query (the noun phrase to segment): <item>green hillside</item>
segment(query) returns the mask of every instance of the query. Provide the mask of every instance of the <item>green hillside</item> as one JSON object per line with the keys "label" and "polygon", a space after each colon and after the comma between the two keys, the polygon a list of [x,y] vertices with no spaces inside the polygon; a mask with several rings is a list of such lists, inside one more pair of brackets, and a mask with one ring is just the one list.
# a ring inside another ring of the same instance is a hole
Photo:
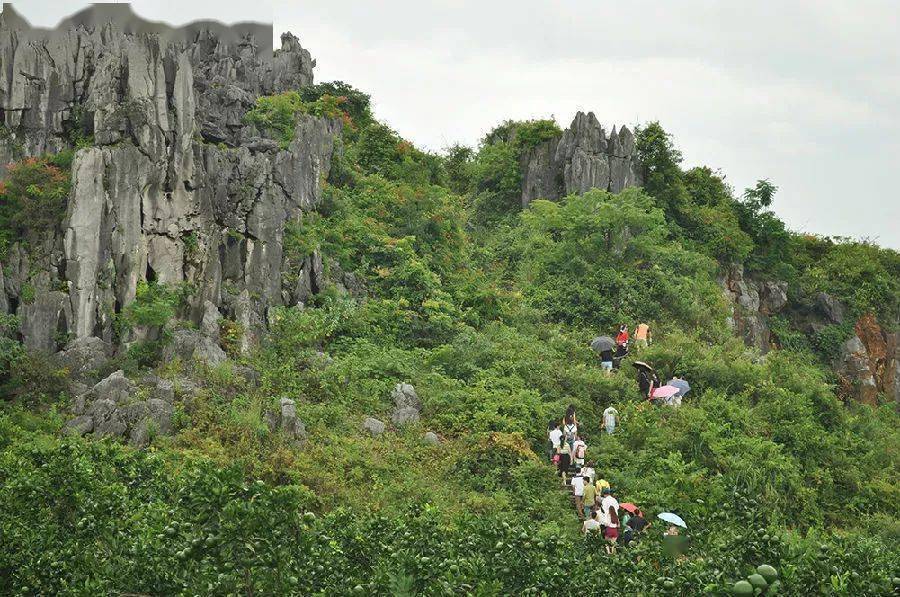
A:
{"label": "green hillside", "polygon": [[[502,122],[477,148],[453,147],[438,155],[420,150],[373,117],[368,96],[346,84],[326,84],[260,100],[246,118],[289,144],[297,113],[342,118],[345,130],[318,211],[287,231],[283,248],[298,261],[319,251],[329,283],[307,308],[280,308],[260,349],[242,357],[233,345],[243,332],[236,323],[223,323],[222,345],[231,358],[216,368],[160,358],[166,336],[134,345],[112,365],[137,379],[149,372],[168,380],[199,379],[199,390],[177,404],[173,437],[154,436],[147,450],[61,434],[69,403],[63,371],[5,338],[0,352],[0,591],[5,594],[569,594],[724,594],[763,563],[778,569],[781,594],[890,595],[900,583],[900,417],[896,404],[882,397],[876,407],[840,399],[830,362],[856,318],[871,313],[884,329],[896,330],[900,308],[900,254],[870,244],[791,233],[770,209],[778,190],[766,180],[740,194],[710,168],[683,169],[675,143],[658,123],[649,123],[636,134],[645,185],[615,194],[600,190],[520,207],[522,154],[560,133],[554,121]],[[598,537],[583,537],[567,495],[546,458],[547,422],[562,417],[568,404],[575,404],[591,459],[622,501],[637,502],[649,515],[672,510],[687,520],[691,546],[684,559],[664,554],[661,522],[631,546],[607,556]],[[777,348],[762,357],[733,335],[719,277],[734,262],[761,280],[787,281],[792,308],[771,321]],[[590,339],[644,321],[652,324],[654,342],[639,358],[653,364],[664,379],[680,371],[693,387],[680,409],[655,407],[641,399],[629,357],[615,375],[604,376]],[[118,324],[158,327],[182,313],[181,295],[192,290],[148,284]],[[411,382],[422,402],[422,421],[375,436],[360,428],[366,415],[389,422],[393,387]],[[829,324],[809,334],[804,326],[816,293],[825,291],[847,305],[847,324]],[[284,396],[293,399],[308,436],[302,443],[267,426],[266,415]],[[621,415],[616,435],[600,435],[600,413],[613,404]],[[8,205],[25,187],[13,177],[0,190]],[[28,224],[0,209],[3,231]],[[438,434],[439,444],[423,441],[428,431]],[[52,174],[69,167],[58,159]]]}

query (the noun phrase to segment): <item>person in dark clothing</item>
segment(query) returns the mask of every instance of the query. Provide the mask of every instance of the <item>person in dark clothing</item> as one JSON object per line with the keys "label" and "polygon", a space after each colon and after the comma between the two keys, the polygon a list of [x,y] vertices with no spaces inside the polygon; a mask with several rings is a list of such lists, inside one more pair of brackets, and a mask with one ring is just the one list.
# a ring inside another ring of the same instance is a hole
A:
{"label": "person in dark clothing", "polygon": [[608,349],[601,352],[600,355],[601,367],[604,372],[608,375],[612,370],[614,366],[614,360],[613,351]]}
{"label": "person in dark clothing", "polygon": [[644,397],[649,398],[652,391],[660,386],[660,382],[656,373],[645,369],[640,369],[638,375],[638,382],[641,393]]}
{"label": "person in dark clothing", "polygon": [[650,527],[651,523],[645,519],[641,510],[637,510],[628,520],[627,525],[633,530],[632,539],[637,539],[645,529]]}
{"label": "person in dark clothing", "polygon": [[567,442],[563,441],[557,450],[557,454],[559,457],[557,464],[558,469],[558,473],[561,477],[564,485],[566,484],[566,479],[571,467],[571,451]]}
{"label": "person in dark clothing", "polygon": [[619,369],[621,365],[621,361],[628,355],[628,351],[627,344],[619,344],[617,346],[615,354],[613,358],[613,369]]}
{"label": "person in dark clothing", "polygon": [[640,369],[638,372],[638,382],[640,391],[643,396],[647,397],[650,391],[652,379],[650,372],[644,369]]}

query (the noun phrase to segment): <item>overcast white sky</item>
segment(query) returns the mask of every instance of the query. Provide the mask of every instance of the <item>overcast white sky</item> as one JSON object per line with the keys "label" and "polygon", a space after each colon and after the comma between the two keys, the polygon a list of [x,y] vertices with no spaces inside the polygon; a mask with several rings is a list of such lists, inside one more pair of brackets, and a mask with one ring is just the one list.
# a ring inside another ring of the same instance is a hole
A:
{"label": "overcast white sky", "polygon": [[[611,2],[604,0],[383,0],[379,1],[281,0],[137,1],[131,4],[143,17],[180,24],[197,19],[274,21],[276,38],[283,30],[295,33],[318,60],[317,81],[342,79],[373,95],[377,116],[422,147],[438,149],[458,141],[470,145],[501,120],[554,116],[564,128],[577,110],[593,111],[607,125],[661,121],[684,153],[687,165],[703,164],[721,169],[738,192],[763,177],[780,186],[774,209],[794,230],[866,238],[900,249],[900,200],[896,178],[900,172],[900,7],[897,0],[770,0],[747,2],[700,0]],[[52,26],[77,8],[75,1],[29,0],[12,4],[35,25]]]}

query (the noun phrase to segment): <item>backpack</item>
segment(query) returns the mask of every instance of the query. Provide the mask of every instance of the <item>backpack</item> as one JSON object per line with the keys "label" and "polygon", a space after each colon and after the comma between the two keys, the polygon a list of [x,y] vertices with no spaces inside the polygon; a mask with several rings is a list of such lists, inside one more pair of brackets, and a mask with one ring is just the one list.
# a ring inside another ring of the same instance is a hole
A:
{"label": "backpack", "polygon": [[575,458],[579,459],[583,459],[585,455],[585,447],[583,444],[581,446],[580,444],[576,450]]}

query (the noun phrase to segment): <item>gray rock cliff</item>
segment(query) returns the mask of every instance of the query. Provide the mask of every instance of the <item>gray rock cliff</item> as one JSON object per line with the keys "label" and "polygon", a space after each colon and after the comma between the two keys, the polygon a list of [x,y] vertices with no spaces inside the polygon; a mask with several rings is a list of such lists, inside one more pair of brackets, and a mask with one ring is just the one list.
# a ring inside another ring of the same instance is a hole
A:
{"label": "gray rock cliff", "polygon": [[780,312],[788,302],[786,282],[756,281],[745,277],[743,266],[736,263],[718,281],[731,307],[729,323],[736,333],[742,337],[747,346],[757,348],[763,355],[771,349],[771,334],[769,326],[769,317]]}
{"label": "gray rock cliff", "polygon": [[71,170],[71,188],[66,215],[56,234],[45,239],[41,247],[15,245],[0,265],[1,307],[20,316],[22,338],[29,348],[55,352],[72,340],[96,337],[108,343],[117,341],[114,319],[134,298],[140,281],[190,285],[192,290],[185,316],[199,325],[210,306],[241,324],[248,337],[240,345],[246,349],[265,324],[271,307],[302,303],[321,286],[322,259],[315,253],[294,264],[284,254],[282,241],[286,225],[299,221],[321,201],[320,182],[327,176],[341,122],[305,116],[297,124],[294,141],[284,149],[241,120],[257,97],[311,84],[314,62],[295,37],[287,33],[273,56],[256,26],[239,26],[233,29],[202,23],[175,30],[150,23],[138,24],[99,8],[89,9],[52,31],[34,30],[6,6],[0,20],[0,160],[66,150],[75,138],[92,136],[94,144],[76,151]]}
{"label": "gray rock cliff", "polygon": [[628,128],[623,126],[617,131],[615,127],[607,134],[593,113],[578,112],[569,128],[563,132],[561,137],[544,142],[523,155],[521,162],[522,182],[522,206],[526,206],[532,201],[539,198],[553,200],[569,194],[580,194],[594,188],[617,193],[626,188],[640,185],[640,172],[636,156],[634,136]]}

